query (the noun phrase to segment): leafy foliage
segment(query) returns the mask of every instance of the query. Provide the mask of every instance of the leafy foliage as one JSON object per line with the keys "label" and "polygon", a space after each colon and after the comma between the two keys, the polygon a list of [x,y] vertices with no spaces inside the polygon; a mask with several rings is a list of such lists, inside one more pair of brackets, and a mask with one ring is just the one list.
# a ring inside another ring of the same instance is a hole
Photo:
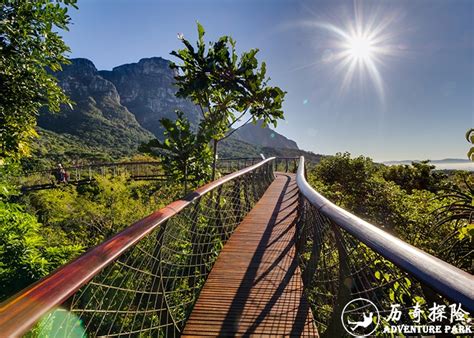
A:
{"label": "leafy foliage", "polygon": [[459,182],[437,198],[442,198],[450,201],[436,210],[436,215],[437,221],[435,225],[436,229],[450,228],[451,232],[446,234],[442,241],[440,247],[443,257],[447,257],[449,261],[467,270],[474,271],[473,261],[468,259],[473,256],[474,229],[474,178],[466,173],[460,173],[455,178]]}
{"label": "leafy foliage", "polygon": [[443,188],[444,179],[447,178],[445,174],[433,171],[435,166],[429,164],[429,160],[418,162],[412,162],[412,166],[406,165],[394,165],[387,168],[383,175],[386,180],[395,182],[398,185],[410,193],[415,189],[420,190],[427,190],[433,192],[437,192]]}
{"label": "leafy foliage", "polygon": [[197,184],[208,180],[210,175],[210,166],[212,159],[210,150],[208,145],[209,140],[200,128],[196,134],[192,131],[190,123],[184,116],[182,112],[176,110],[177,118],[175,121],[164,118],[160,120],[165,130],[165,140],[162,142],[157,139],[151,141],[141,147],[141,150],[152,153],[153,147],[162,151],[160,155],[166,173],[171,176],[174,180],[184,183],[186,192],[188,181],[192,181]]}
{"label": "leafy foliage", "polygon": [[70,51],[59,34],[58,30],[66,30],[70,20],[68,13],[68,7],[75,6],[76,0],[59,0],[55,2],[45,0],[37,1],[2,1],[0,9],[0,158],[11,157],[20,157],[28,153],[28,144],[32,137],[36,136],[35,128],[38,111],[41,107],[46,106],[52,111],[59,111],[61,103],[71,103],[57,84],[56,80],[47,70],[57,71],[61,69],[61,64],[68,62],[65,53]]}
{"label": "leafy foliage", "polygon": [[22,202],[28,206],[28,211],[37,214],[39,220],[52,229],[66,232],[71,240],[86,247],[90,247],[97,244],[155,210],[165,205],[175,199],[181,189],[181,185],[157,185],[156,183],[132,182],[127,181],[127,177],[123,175],[112,178],[97,175],[93,184],[75,187],[71,185],[59,189],[45,190],[38,191],[24,196]]}
{"label": "leafy foliage", "polygon": [[386,229],[406,241],[448,262],[468,271],[472,270],[472,250],[468,248],[472,243],[472,213],[472,185],[466,182],[472,181],[472,174],[466,173],[464,181],[454,177],[450,177],[433,171],[433,167],[427,163],[415,163],[411,166],[401,166],[387,167],[376,164],[366,157],[351,158],[349,153],[339,154],[335,156],[323,158],[318,166],[309,172],[309,180],[314,187],[331,200],[363,218]]}
{"label": "leafy foliage", "polygon": [[181,40],[186,48],[170,53],[180,60],[181,64],[172,63],[171,67],[177,70],[176,80],[178,89],[177,97],[191,98],[201,109],[202,114],[201,129],[207,132],[214,141],[214,150],[213,177],[214,177],[218,142],[231,134],[226,134],[232,126],[239,121],[247,113],[251,114],[248,122],[262,120],[264,126],[271,122],[276,126],[277,120],[283,118],[281,107],[285,94],[280,88],[268,86],[269,80],[266,76],[266,66],[264,62],[260,66],[256,56],[258,49],[253,49],[238,56],[235,49],[236,43],[230,36],[221,36],[217,42],[209,43],[207,50],[204,38],[205,32],[203,26],[197,22],[198,36],[196,48],[182,36]]}
{"label": "leafy foliage", "polygon": [[17,197],[18,192],[13,184],[14,178],[18,173],[18,165],[12,164],[6,164],[0,167],[0,296],[1,300],[27,286],[67,262],[83,250],[83,246],[69,242],[66,233],[53,231],[39,222],[35,216],[24,211],[24,207],[10,200]]}
{"label": "leafy foliage", "polygon": [[83,140],[72,135],[66,134],[58,134],[37,127],[39,138],[31,146],[31,156],[21,158],[21,163],[22,167],[25,171],[44,170],[50,169],[56,167],[57,163],[61,163],[66,166],[93,163],[111,162],[120,158],[121,153],[105,148],[87,146]]}

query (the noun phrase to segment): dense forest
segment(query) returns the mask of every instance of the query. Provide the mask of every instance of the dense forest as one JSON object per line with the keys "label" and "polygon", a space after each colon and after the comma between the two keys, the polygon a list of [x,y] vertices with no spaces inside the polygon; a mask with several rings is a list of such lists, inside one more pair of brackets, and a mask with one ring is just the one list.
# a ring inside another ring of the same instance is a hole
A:
{"label": "dense forest", "polygon": [[428,161],[406,165],[385,166],[373,162],[370,158],[361,156],[352,159],[349,153],[345,153],[323,159],[309,174],[309,181],[319,192],[335,203],[413,245],[471,273],[474,273],[472,243],[474,232],[472,221],[472,204],[474,193],[474,176],[471,172],[456,171],[445,174],[436,170]]}

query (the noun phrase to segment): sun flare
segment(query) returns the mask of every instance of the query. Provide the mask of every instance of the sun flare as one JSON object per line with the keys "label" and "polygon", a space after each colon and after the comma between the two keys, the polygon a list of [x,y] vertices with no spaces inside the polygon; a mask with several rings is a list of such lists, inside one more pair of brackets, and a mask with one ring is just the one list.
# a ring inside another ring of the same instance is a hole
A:
{"label": "sun flare", "polygon": [[362,36],[352,36],[348,41],[348,48],[347,50],[351,57],[356,60],[367,61],[372,58],[373,50],[373,42],[366,37]]}
{"label": "sun flare", "polygon": [[[362,15],[361,9],[357,9],[353,15],[337,25],[329,22],[315,21],[307,23],[314,27],[321,28],[329,32],[325,48],[321,53],[321,61],[324,65],[329,66],[332,71],[342,79],[341,90],[349,89],[353,84],[357,85],[361,83],[371,83],[383,103],[385,94],[384,83],[380,69],[387,64],[389,58],[401,55],[403,44],[396,42],[396,27],[397,15]],[[356,77],[362,81],[353,81]]]}

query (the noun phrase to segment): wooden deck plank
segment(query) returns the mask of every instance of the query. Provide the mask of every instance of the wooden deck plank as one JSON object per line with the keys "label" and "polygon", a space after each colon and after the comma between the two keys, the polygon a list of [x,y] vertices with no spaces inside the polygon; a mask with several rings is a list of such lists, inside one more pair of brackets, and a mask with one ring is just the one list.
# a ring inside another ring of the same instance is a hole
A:
{"label": "wooden deck plank", "polygon": [[301,336],[318,337],[317,332],[308,302],[303,294],[303,285],[296,257],[294,242],[298,192],[294,174],[277,174],[276,178],[260,200],[237,228],[221,252],[202,290],[184,330],[183,337],[212,336],[241,336],[248,335],[271,336]]}

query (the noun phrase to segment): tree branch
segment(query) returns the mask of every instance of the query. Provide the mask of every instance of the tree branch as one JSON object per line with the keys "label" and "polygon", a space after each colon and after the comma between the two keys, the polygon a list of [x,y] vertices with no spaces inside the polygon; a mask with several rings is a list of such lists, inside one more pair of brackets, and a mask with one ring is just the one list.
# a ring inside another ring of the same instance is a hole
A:
{"label": "tree branch", "polygon": [[200,103],[197,105],[200,107],[202,118],[203,116],[203,120],[205,117],[204,110],[202,104]]}
{"label": "tree branch", "polygon": [[230,124],[229,123],[228,128],[230,128],[246,114],[249,108],[246,108],[243,113]]}
{"label": "tree branch", "polygon": [[231,132],[222,138],[218,140],[219,142],[229,137],[239,129],[244,126],[248,124],[251,121],[252,117],[250,117],[246,122],[237,128],[233,129]]}

